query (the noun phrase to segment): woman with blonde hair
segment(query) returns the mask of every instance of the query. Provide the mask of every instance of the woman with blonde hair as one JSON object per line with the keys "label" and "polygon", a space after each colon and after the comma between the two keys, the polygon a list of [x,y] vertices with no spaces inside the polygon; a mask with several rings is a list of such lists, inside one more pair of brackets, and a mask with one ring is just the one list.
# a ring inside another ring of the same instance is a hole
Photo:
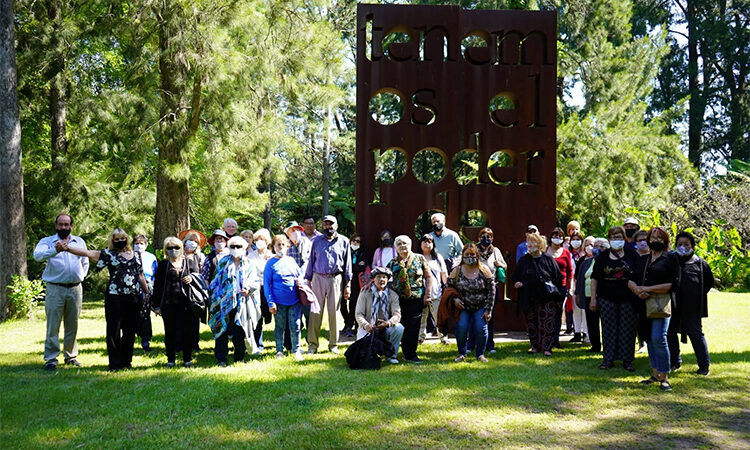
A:
{"label": "woman with blonde hair", "polygon": [[183,365],[188,368],[192,367],[192,352],[195,346],[197,328],[195,324],[196,318],[189,308],[189,303],[184,286],[193,282],[194,277],[200,276],[200,266],[196,258],[190,258],[185,254],[183,241],[173,236],[165,238],[163,245],[165,260],[160,261],[157,267],[154,284],[154,297],[151,302],[155,312],[163,317],[165,336],[164,340],[168,367],[174,367],[177,347],[181,350],[183,358]]}
{"label": "woman with blonde hair", "polygon": [[108,370],[113,371],[131,368],[134,344],[142,302],[150,299],[151,291],[144,276],[140,254],[132,250],[130,237],[122,228],[115,228],[108,240],[108,247],[102,250],[88,250],[69,246],[67,252],[75,255],[87,257],[96,264],[97,271],[107,268],[110,274],[105,298],[106,339],[109,363]]}
{"label": "woman with blonde hair", "polygon": [[566,293],[562,284],[562,275],[559,267],[554,259],[546,253],[547,247],[546,237],[537,233],[527,234],[527,247],[528,253],[521,257],[511,278],[519,292],[519,309],[526,314],[527,329],[531,346],[529,353],[543,352],[545,356],[551,356],[555,338],[559,333],[559,326],[556,330],[556,314],[558,310],[556,305],[562,301]]}

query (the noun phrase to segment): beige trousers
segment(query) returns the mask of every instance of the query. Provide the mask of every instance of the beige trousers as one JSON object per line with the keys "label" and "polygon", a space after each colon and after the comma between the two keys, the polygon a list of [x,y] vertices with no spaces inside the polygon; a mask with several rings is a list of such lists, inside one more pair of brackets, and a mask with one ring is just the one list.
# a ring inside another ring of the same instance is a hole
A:
{"label": "beige trousers", "polygon": [[309,325],[307,337],[309,348],[317,350],[319,346],[319,339],[321,332],[322,316],[325,311],[326,304],[328,307],[329,343],[328,345],[329,349],[337,347],[337,340],[339,331],[337,321],[337,314],[340,304],[342,284],[342,276],[340,275],[329,277],[324,276],[317,273],[313,273],[311,287],[318,301],[320,308],[320,314],[310,313]]}
{"label": "beige trousers", "polygon": [[78,321],[82,307],[82,288],[81,284],[70,288],[47,283],[46,290],[45,307],[47,322],[47,326],[44,353],[44,359],[46,363],[57,364],[57,358],[60,353],[59,330],[62,322],[64,325],[64,358],[65,362],[77,357],[78,353],[77,333]]}

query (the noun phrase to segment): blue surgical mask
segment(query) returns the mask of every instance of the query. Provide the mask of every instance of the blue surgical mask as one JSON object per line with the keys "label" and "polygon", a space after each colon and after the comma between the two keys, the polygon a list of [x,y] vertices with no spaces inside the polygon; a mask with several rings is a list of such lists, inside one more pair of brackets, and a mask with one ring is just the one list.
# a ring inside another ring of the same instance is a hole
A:
{"label": "blue surgical mask", "polygon": [[685,246],[681,246],[677,247],[676,252],[679,256],[684,257],[692,256],[693,252],[693,249],[689,249]]}
{"label": "blue surgical mask", "polygon": [[645,252],[649,250],[648,244],[646,240],[641,240],[636,243],[638,250]]}
{"label": "blue surgical mask", "polygon": [[592,250],[592,255],[595,256],[599,255],[601,252],[602,251],[598,248],[594,247]]}

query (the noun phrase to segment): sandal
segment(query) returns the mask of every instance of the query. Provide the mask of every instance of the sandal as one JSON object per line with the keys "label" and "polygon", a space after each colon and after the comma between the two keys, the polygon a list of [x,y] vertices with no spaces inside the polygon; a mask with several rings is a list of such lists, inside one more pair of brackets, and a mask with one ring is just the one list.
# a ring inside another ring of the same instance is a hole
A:
{"label": "sandal", "polygon": [[641,380],[640,383],[646,385],[651,384],[655,382],[656,382],[660,381],[653,376],[652,376],[647,379]]}
{"label": "sandal", "polygon": [[672,388],[670,384],[667,380],[662,380],[660,384],[660,389],[663,391],[672,391]]}

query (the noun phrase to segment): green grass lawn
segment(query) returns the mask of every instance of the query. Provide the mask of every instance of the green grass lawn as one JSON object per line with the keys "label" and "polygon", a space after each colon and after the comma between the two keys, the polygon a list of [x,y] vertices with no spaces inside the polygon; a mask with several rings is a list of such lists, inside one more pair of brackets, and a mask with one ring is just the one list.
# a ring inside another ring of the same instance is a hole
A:
{"label": "green grass lawn", "polygon": [[[637,355],[635,375],[621,369],[597,370],[601,358],[584,352],[585,346],[570,344],[550,358],[526,354],[526,342],[502,343],[487,365],[476,362],[453,363],[456,346],[422,345],[418,353],[427,361],[421,366],[402,364],[368,372],[348,370],[343,355],[317,354],[298,364],[291,358],[276,360],[269,349],[262,357],[223,369],[216,367],[212,354],[213,344],[204,325],[197,369],[166,369],[161,319],[154,319],[155,351],[147,357],[137,348],[133,370],[108,374],[102,302],[85,303],[79,330],[81,369],[60,366],[56,374],[41,371],[45,323],[42,311],[33,320],[0,324],[0,448],[64,447],[68,448],[293,447],[491,447],[750,448],[750,294],[711,294],[709,318],[704,322],[712,363],[710,377],[693,374],[697,368],[690,344],[682,344],[684,368],[672,377],[673,393],[663,393],[657,387],[638,384],[650,371],[647,355]],[[272,332],[267,331],[263,339],[273,342]]]}

